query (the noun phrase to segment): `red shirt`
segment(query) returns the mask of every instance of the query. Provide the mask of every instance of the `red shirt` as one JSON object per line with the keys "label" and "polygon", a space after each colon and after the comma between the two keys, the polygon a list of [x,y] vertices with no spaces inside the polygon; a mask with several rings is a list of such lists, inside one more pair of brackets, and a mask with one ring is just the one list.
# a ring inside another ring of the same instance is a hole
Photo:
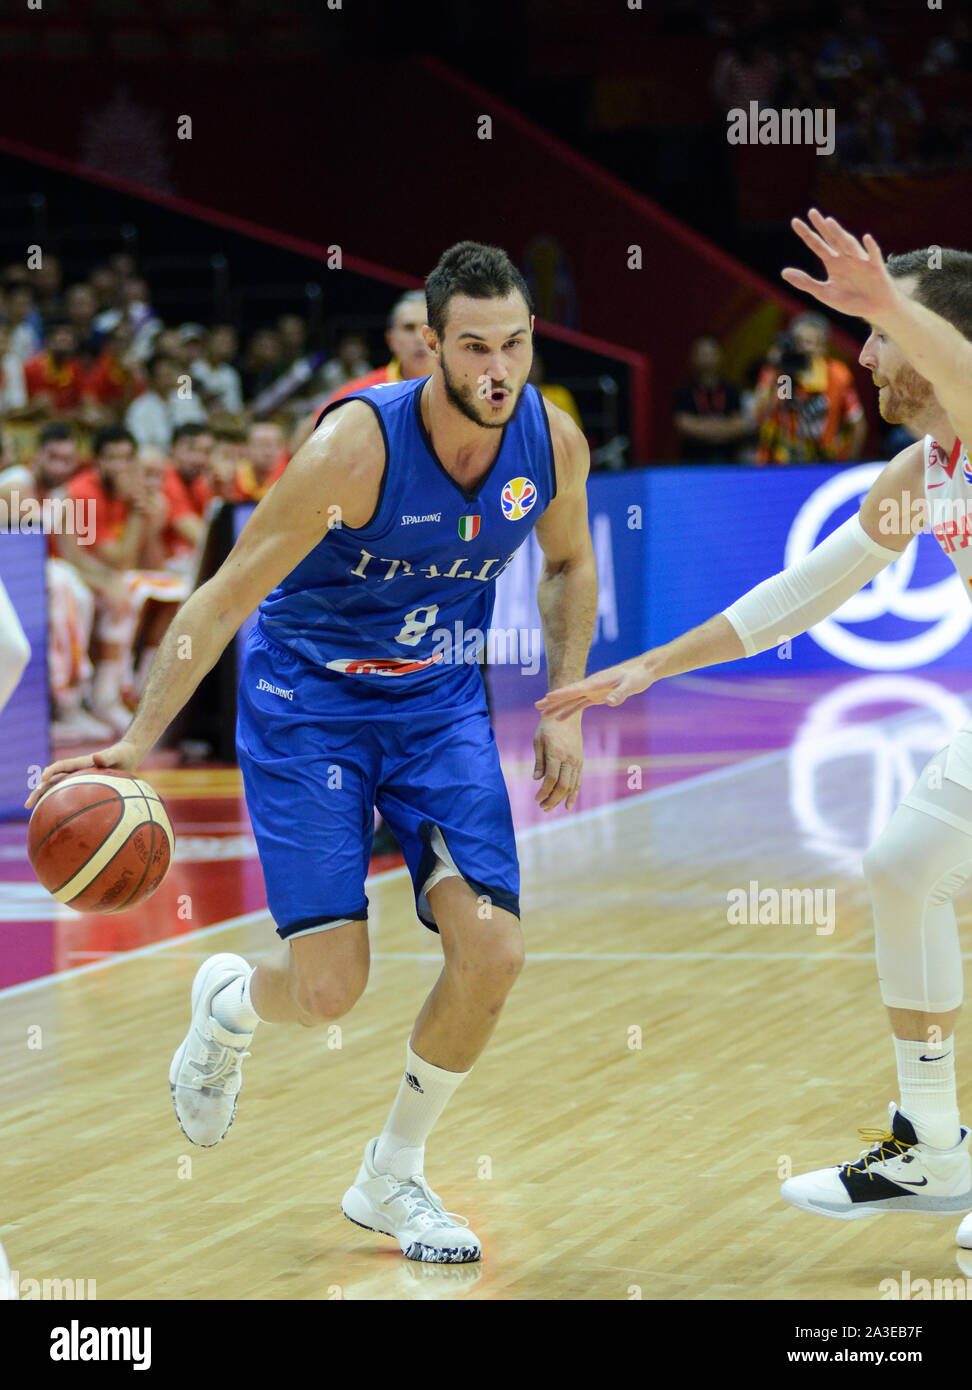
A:
{"label": "red shirt", "polygon": [[334,391],[323,404],[330,404],[352,393],[367,387],[401,380],[400,364],[394,357],[389,363],[345,384]]}
{"label": "red shirt", "polygon": [[80,404],[85,374],[81,362],[75,358],[67,358],[59,368],[54,362],[50,352],[44,351],[25,361],[24,374],[28,398],[32,399],[44,392],[52,396],[55,410],[72,410]]}
{"label": "red shirt", "polygon": [[139,375],[123,367],[117,360],[109,348],[104,348],[84,378],[84,395],[106,406],[129,401],[137,392],[142,383]]}
{"label": "red shirt", "polygon": [[187,482],[175,467],[170,467],[164,476],[163,491],[168,503],[168,524],[162,537],[168,556],[190,553],[195,548],[173,529],[172,522],[184,516],[193,515],[202,518],[213,495],[212,486],[204,473]]}
{"label": "red shirt", "polygon": [[68,482],[65,491],[68,497],[87,503],[85,511],[91,526],[90,533],[93,537],[91,548],[96,551],[99,545],[116,540],[123,534],[129,517],[129,504],[119,497],[109,497],[99,473],[95,467],[90,466],[75,474]]}
{"label": "red shirt", "polygon": [[258,480],[251,465],[245,461],[237,468],[231,495],[232,501],[259,501],[269,490],[272,485],[283,473],[289,460],[288,454],[283,450],[264,481]]}

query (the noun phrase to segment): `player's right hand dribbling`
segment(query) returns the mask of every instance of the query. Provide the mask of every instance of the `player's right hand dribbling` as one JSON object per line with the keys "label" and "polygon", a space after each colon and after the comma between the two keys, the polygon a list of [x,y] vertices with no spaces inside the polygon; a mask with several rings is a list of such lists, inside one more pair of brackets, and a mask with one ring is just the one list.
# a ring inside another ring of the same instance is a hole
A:
{"label": "player's right hand dribbling", "polygon": [[110,746],[90,754],[62,760],[50,765],[43,770],[40,783],[31,793],[25,803],[25,809],[31,809],[34,805],[54,783],[71,774],[89,768],[110,769],[133,776],[141,760],[139,752],[134,743],[123,739]]}
{"label": "player's right hand dribbling", "polygon": [[622,704],[629,696],[643,692],[658,678],[650,663],[650,654],[646,653],[589,676],[582,681],[550,692],[536,703],[536,708],[544,715],[564,720],[592,705],[607,704],[613,707]]}

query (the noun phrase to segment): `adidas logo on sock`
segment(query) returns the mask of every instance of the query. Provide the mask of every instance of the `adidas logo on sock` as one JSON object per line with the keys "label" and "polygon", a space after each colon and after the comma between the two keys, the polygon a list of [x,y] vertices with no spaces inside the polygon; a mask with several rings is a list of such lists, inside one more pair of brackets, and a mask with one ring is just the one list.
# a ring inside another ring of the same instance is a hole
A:
{"label": "adidas logo on sock", "polygon": [[405,1075],[405,1080],[412,1089],[421,1094],[425,1094],[417,1079],[413,1074],[406,1072]]}

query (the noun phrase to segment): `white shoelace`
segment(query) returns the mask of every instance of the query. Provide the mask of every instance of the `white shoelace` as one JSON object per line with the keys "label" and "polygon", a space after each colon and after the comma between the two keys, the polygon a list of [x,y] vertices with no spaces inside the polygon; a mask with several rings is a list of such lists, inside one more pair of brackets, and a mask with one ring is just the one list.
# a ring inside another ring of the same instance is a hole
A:
{"label": "white shoelace", "polygon": [[211,1054],[204,1062],[193,1061],[193,1065],[198,1069],[199,1073],[190,1084],[197,1089],[205,1088],[226,1091],[243,1059],[251,1054],[247,1051],[241,1052],[205,1039],[206,1045]]}
{"label": "white shoelace", "polygon": [[[387,1205],[396,1200],[404,1200],[408,1207],[410,1214],[418,1218],[422,1224],[439,1227],[455,1224],[468,1227],[469,1223],[467,1219],[458,1214],[446,1211],[440,1198],[429,1187],[423,1175],[413,1175],[409,1180],[392,1179],[398,1183],[398,1189],[383,1200],[383,1205]],[[419,1188],[419,1193],[409,1191],[412,1187]]]}

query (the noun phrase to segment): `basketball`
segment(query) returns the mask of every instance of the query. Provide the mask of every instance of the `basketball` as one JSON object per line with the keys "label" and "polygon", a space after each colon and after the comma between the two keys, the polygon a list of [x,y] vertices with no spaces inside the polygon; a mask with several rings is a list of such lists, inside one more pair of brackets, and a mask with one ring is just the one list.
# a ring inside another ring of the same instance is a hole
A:
{"label": "basketball", "polygon": [[58,901],[80,912],[112,913],[127,910],[148,899],[168,874],[175,841],[169,818],[157,792],[144,780],[92,768],[58,781],[35,805],[28,828],[29,861],[39,881]]}

